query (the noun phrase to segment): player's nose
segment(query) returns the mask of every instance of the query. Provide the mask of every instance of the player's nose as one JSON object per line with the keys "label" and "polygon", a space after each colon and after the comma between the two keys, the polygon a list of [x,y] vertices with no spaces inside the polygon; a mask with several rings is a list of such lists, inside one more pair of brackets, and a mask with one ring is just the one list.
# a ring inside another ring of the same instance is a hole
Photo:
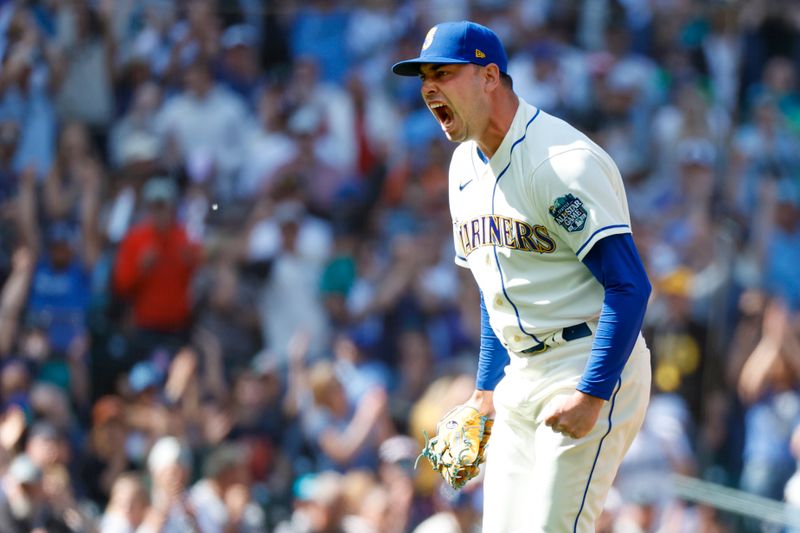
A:
{"label": "player's nose", "polygon": [[433,80],[426,78],[422,80],[421,92],[423,96],[427,96],[432,95],[436,93],[437,88]]}

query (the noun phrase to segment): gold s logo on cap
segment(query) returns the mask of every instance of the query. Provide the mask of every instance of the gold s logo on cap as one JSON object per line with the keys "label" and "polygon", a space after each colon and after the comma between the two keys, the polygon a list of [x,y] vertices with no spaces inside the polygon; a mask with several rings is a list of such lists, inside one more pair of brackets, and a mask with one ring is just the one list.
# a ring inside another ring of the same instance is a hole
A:
{"label": "gold s logo on cap", "polygon": [[433,26],[428,32],[423,43],[422,48],[423,51],[430,47],[433,42],[434,36],[436,32],[437,28],[437,26]]}
{"label": "gold s logo on cap", "polygon": [[475,56],[476,58],[480,58],[482,59],[486,57],[486,54],[480,50],[479,49],[475,49]]}

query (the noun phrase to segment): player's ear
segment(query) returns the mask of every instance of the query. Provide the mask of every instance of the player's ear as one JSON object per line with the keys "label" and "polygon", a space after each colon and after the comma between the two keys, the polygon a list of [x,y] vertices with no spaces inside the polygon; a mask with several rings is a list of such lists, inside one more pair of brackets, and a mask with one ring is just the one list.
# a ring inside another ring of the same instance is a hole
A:
{"label": "player's ear", "polygon": [[485,86],[487,90],[491,91],[495,90],[499,86],[501,82],[501,78],[499,68],[496,64],[490,63],[489,65],[485,66],[483,70],[484,80]]}

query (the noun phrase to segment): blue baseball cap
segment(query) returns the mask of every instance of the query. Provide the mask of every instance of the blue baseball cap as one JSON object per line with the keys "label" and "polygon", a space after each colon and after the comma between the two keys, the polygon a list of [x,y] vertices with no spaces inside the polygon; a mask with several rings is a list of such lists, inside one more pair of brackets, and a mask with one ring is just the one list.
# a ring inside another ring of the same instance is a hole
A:
{"label": "blue baseball cap", "polygon": [[415,76],[419,75],[420,66],[425,63],[440,64],[465,64],[470,63],[485,66],[494,62],[502,73],[507,73],[507,56],[499,37],[491,29],[476,23],[468,21],[440,23],[429,30],[423,43],[419,57],[399,62],[392,66],[392,71],[396,74],[404,76]]}

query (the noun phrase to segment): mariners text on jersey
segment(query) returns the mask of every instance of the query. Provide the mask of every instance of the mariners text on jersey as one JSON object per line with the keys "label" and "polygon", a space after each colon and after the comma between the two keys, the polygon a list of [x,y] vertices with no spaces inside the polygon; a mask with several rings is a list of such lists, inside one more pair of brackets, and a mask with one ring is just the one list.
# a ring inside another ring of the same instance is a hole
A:
{"label": "mariners text on jersey", "polygon": [[522,352],[570,326],[598,319],[604,300],[604,288],[581,261],[598,240],[614,234],[630,233],[630,222],[622,179],[616,166],[605,151],[572,126],[520,100],[515,117],[504,139],[491,158],[482,157],[475,141],[462,142],[454,151],[449,171],[449,193],[456,263],[470,269],[484,297],[492,329],[504,346],[514,352]]}
{"label": "mariners text on jersey", "polygon": [[552,253],[556,248],[555,242],[549,234],[547,228],[541,225],[531,225],[526,222],[499,215],[482,215],[461,224],[459,234],[466,256],[470,255],[474,250],[482,246],[498,246],[515,250],[543,253]]}

